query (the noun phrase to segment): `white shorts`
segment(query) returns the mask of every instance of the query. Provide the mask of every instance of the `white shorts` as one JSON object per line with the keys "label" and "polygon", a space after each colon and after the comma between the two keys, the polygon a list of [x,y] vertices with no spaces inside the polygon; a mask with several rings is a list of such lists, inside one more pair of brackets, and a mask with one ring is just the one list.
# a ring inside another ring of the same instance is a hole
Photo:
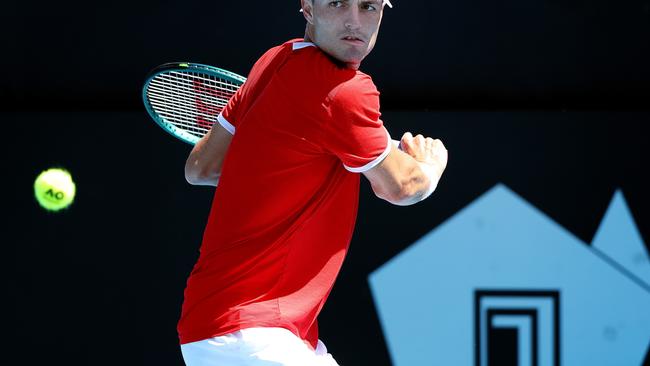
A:
{"label": "white shorts", "polygon": [[327,350],[324,344],[319,340],[316,350],[312,350],[305,342],[288,330],[283,328],[248,328],[225,335],[181,345],[182,355],[187,366],[339,366]]}

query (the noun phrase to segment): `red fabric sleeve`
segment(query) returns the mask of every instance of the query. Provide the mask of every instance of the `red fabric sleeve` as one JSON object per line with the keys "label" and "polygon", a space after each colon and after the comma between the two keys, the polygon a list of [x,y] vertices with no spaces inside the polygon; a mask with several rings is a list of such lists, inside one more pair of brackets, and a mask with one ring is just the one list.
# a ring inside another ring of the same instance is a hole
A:
{"label": "red fabric sleeve", "polygon": [[[237,91],[229,101],[216,120],[233,135],[241,120],[241,116],[246,114],[252,103],[254,103],[273,77],[277,69],[284,61],[287,55],[291,54],[291,43],[287,42],[284,45],[272,48],[259,58],[253,66],[247,78],[247,80]],[[277,57],[283,50],[285,53],[285,57]]]}
{"label": "red fabric sleeve", "polygon": [[369,76],[359,73],[355,78],[344,83],[332,92],[330,97],[329,110],[330,118],[324,127],[325,132],[323,144],[325,148],[340,159],[347,170],[357,173],[365,172],[378,164],[389,154],[391,139],[380,118],[379,105],[379,93]]}
{"label": "red fabric sleeve", "polygon": [[218,123],[232,134],[234,135],[237,123],[239,119],[237,114],[238,108],[236,107],[240,104],[245,83],[237,91],[231,98],[227,104],[217,118],[217,123]]}

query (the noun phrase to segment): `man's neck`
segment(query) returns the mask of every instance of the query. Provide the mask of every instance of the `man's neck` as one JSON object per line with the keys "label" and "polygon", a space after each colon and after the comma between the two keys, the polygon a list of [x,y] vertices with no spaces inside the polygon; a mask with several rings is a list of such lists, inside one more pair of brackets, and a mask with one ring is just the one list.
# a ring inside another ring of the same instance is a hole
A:
{"label": "man's neck", "polygon": [[[328,54],[329,55],[331,59],[335,60],[337,63],[346,67],[354,70],[358,70],[360,66],[360,63],[349,63],[341,61],[337,59],[333,56]],[[306,31],[304,36],[303,38],[304,42],[309,42],[315,44],[321,51],[326,52],[321,49],[316,42],[314,42],[310,36],[308,31]]]}

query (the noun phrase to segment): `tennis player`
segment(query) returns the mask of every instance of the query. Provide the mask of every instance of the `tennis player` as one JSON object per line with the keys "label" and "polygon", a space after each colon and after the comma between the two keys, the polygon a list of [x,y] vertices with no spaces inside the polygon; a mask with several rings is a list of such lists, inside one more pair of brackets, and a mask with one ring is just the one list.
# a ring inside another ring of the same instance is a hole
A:
{"label": "tennis player", "polygon": [[178,329],[183,357],[187,366],[333,366],[337,364],[318,337],[317,318],[332,288],[348,249],[355,223],[361,173],[369,180],[376,195],[396,205],[409,205],[423,200],[433,192],[447,164],[447,152],[441,141],[407,133],[400,138],[401,150],[394,144],[380,117],[379,93],[370,77],[357,69],[374,47],[387,0],[301,0],[302,11],[307,23],[304,38],[290,41],[267,51],[254,65],[247,80],[225,107],[211,131],[196,144],[188,158],[185,173],[189,184],[217,186],[198,259],[188,280]]}

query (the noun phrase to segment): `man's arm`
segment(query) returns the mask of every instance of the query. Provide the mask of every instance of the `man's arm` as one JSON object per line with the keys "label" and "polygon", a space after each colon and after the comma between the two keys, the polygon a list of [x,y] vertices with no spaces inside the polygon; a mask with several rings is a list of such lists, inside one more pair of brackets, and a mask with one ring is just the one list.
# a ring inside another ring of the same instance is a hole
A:
{"label": "man's arm", "polygon": [[441,141],[430,138],[424,138],[421,134],[414,137],[409,133],[405,133],[401,140],[401,150],[395,146],[391,146],[391,151],[381,163],[364,173],[370,182],[377,197],[384,199],[393,204],[402,206],[414,204],[428,197],[434,190],[447,165],[447,151]]}
{"label": "man's arm", "polygon": [[187,181],[193,185],[205,185],[216,186],[218,183],[224,158],[233,136],[223,127],[219,123],[215,123],[209,132],[195,144],[186,162],[185,169],[185,176]]}

